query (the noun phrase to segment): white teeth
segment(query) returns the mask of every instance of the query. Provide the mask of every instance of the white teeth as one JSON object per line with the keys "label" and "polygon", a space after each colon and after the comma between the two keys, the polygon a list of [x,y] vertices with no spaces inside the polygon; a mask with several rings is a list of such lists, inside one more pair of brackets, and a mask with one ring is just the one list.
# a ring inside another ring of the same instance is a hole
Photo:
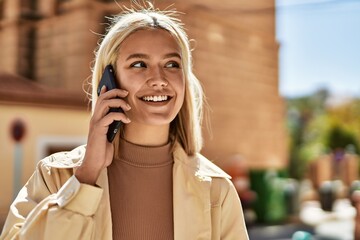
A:
{"label": "white teeth", "polygon": [[164,95],[160,96],[146,96],[142,98],[145,101],[150,101],[157,102],[164,101],[168,100],[168,96]]}

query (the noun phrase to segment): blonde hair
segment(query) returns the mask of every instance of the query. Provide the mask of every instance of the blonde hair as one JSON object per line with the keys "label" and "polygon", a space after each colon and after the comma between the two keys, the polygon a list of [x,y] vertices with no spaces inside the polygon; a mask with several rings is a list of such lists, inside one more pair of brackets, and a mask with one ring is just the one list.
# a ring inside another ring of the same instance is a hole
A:
{"label": "blonde hair", "polygon": [[[203,105],[203,91],[199,81],[192,72],[192,58],[187,35],[184,30],[181,22],[176,16],[177,11],[161,11],[153,7],[149,2],[147,7],[136,7],[139,9],[127,9],[120,15],[111,18],[112,23],[95,54],[95,60],[92,75],[92,110],[94,111],[95,104],[97,99],[97,88],[104,68],[109,64],[113,65],[116,72],[116,63],[121,43],[131,34],[138,30],[147,29],[163,29],[169,32],[177,42],[181,50],[183,71],[185,79],[185,97],[184,102],[177,116],[170,124],[170,137],[173,142],[179,142],[188,155],[193,155],[201,150],[202,146],[202,134],[201,129]],[[119,134],[114,141],[115,149],[117,149]],[[115,154],[118,155],[116,150]]]}

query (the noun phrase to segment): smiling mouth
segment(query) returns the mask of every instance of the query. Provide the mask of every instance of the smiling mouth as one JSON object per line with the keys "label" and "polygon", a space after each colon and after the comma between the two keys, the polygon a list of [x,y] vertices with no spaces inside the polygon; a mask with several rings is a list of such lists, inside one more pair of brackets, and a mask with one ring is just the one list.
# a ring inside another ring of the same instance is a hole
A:
{"label": "smiling mouth", "polygon": [[171,97],[166,95],[160,95],[156,96],[145,96],[140,99],[146,102],[163,102],[167,101],[171,99]]}

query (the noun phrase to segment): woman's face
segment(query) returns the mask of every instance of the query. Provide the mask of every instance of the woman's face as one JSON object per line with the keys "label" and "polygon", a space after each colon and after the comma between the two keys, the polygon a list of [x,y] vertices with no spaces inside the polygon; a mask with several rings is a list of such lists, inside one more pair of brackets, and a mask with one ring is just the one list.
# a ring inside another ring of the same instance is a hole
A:
{"label": "woman's face", "polygon": [[180,110],[184,101],[185,89],[185,81],[182,67],[181,56],[181,50],[174,38],[167,31],[158,29],[140,30],[133,33],[124,40],[121,45],[119,51],[118,59],[116,63],[117,75],[117,81],[120,82],[120,88],[128,91],[129,93],[126,99],[132,109],[126,113],[132,122],[149,125],[168,125],[176,116]]}

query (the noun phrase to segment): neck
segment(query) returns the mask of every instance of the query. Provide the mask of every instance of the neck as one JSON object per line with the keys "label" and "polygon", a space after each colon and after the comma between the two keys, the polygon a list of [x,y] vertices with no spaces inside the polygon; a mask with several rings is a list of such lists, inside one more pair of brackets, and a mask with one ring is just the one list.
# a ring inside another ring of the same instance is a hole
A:
{"label": "neck", "polygon": [[169,131],[170,125],[168,125],[151,126],[133,122],[131,123],[126,125],[124,131],[124,138],[125,140],[134,144],[145,146],[161,146],[167,144],[169,140]]}

